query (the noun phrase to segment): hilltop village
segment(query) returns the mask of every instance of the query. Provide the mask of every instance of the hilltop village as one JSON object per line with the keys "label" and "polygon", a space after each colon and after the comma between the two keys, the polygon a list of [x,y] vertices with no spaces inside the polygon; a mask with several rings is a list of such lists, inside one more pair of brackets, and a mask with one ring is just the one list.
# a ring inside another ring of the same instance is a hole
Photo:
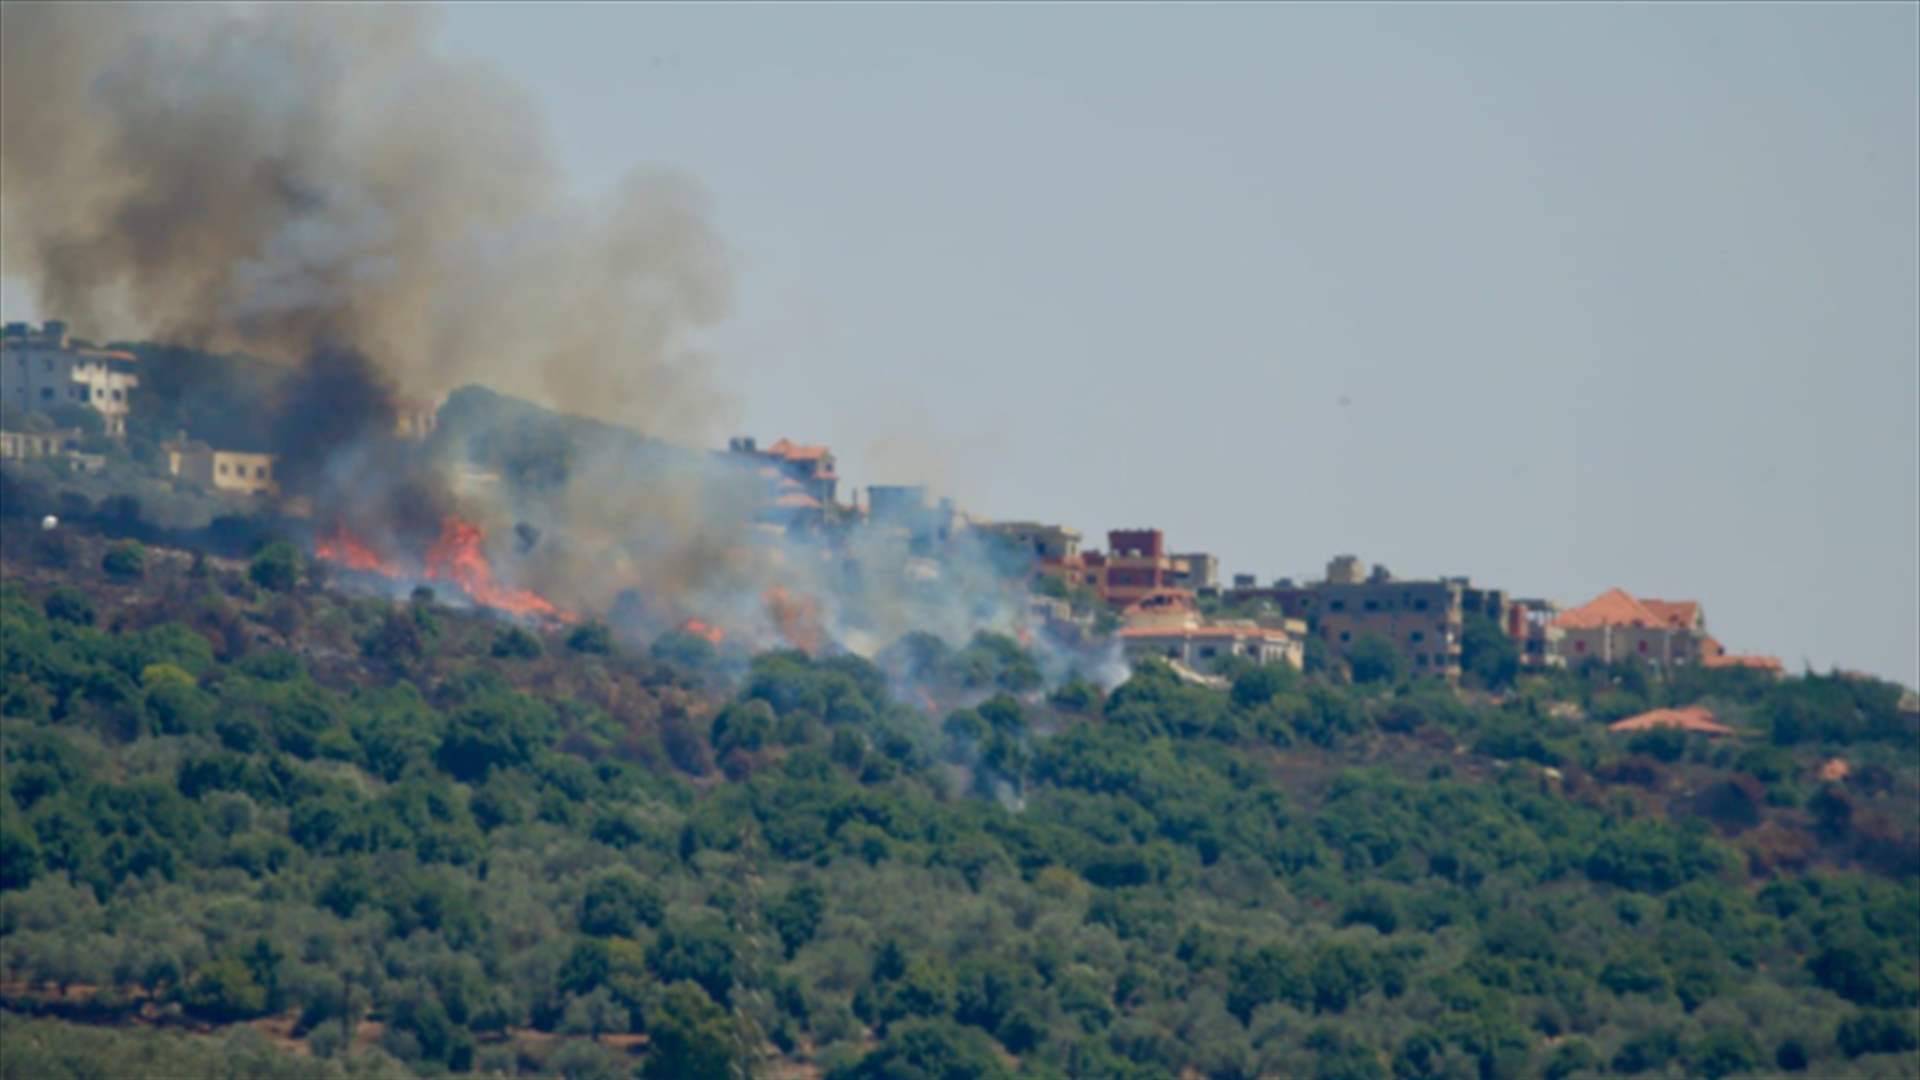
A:
{"label": "hilltop village", "polygon": [[[1244,572],[1223,578],[1218,557],[1200,550],[1173,550],[1162,528],[1113,528],[1103,549],[1084,546],[1082,534],[1064,524],[980,519],[920,486],[869,486],[843,503],[835,456],[827,446],[737,437],[713,457],[753,477],[756,499],[748,512],[763,535],[809,537],[833,546],[854,531],[905,547],[912,573],[936,577],[956,544],[985,542],[1005,566],[1028,576],[1033,616],[1071,637],[1114,636],[1129,659],[1160,657],[1191,679],[1204,682],[1226,657],[1291,664],[1333,663],[1456,682],[1476,651],[1520,670],[1636,660],[1657,668],[1743,666],[1781,673],[1777,658],[1730,653],[1710,631],[1700,602],[1639,597],[1617,587],[1577,607],[1521,596],[1462,577],[1403,578],[1349,554],[1335,555],[1319,581],[1263,580]],[[38,326],[9,322],[0,336],[0,461],[99,475],[136,456],[127,451],[128,431],[142,419],[142,360],[127,348],[103,348],[73,336],[61,321]],[[177,430],[145,455],[179,487],[243,506],[272,506],[297,516],[305,510],[298,498],[282,498],[278,457],[263,445],[222,445],[219,434]],[[438,427],[441,402],[393,401],[393,438],[426,440]],[[502,483],[499,469],[462,462],[455,487],[469,493]]]}

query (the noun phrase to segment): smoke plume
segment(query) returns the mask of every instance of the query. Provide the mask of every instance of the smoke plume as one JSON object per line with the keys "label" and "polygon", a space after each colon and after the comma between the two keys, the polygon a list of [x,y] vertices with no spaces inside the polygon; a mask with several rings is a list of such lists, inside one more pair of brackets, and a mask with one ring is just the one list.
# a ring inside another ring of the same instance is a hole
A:
{"label": "smoke plume", "polygon": [[382,384],[428,398],[474,380],[575,413],[629,424],[654,434],[708,440],[720,401],[689,338],[726,311],[728,265],[698,186],[669,172],[635,172],[598,205],[564,198],[543,126],[527,94],[482,64],[446,59],[432,49],[433,11],[414,5],[103,5],[9,3],[0,8],[0,210],[5,271],[32,284],[40,309],[77,322],[208,348],[241,349],[293,362],[350,349],[376,364]]}

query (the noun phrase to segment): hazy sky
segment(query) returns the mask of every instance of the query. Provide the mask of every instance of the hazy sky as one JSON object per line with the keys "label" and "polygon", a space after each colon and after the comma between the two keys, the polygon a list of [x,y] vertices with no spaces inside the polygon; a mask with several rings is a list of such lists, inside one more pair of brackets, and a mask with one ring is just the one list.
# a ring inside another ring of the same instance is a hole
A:
{"label": "hazy sky", "polygon": [[[1698,598],[1727,647],[1920,680],[1920,8],[1910,5],[1505,5],[1101,7],[458,6],[445,11],[443,49],[506,68],[541,99],[574,184],[594,193],[636,164],[672,165],[702,180],[739,266],[735,311],[711,342],[746,433],[830,442],[852,484],[926,480],[981,516],[1059,519],[1094,537],[1109,527],[1159,525],[1175,548],[1217,552],[1225,570],[1313,576],[1331,553],[1349,551],[1410,577],[1447,573],[1575,604],[1612,585],[1659,598]],[[10,284],[8,314],[34,313]]]}

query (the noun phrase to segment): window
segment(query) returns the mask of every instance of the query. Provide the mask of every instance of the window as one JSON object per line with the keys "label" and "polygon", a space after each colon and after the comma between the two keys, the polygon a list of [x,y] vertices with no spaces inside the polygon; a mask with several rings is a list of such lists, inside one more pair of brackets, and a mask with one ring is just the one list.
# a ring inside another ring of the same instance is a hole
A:
{"label": "window", "polygon": [[1340,600],[1335,600],[1330,602],[1330,610],[1338,612],[1344,610],[1344,601]]}
{"label": "window", "polygon": [[1424,653],[1414,655],[1415,666],[1424,667],[1428,665],[1428,655]]}
{"label": "window", "polygon": [[1410,634],[1410,641],[1416,644],[1423,642],[1424,638],[1424,633],[1420,631],[1415,631]]}
{"label": "window", "polygon": [[1638,651],[1643,654],[1648,653],[1648,643],[1644,640],[1638,643]]}
{"label": "window", "polygon": [[1417,611],[1427,611],[1430,605],[1428,600],[1423,598],[1414,600],[1412,604],[1413,609]]}
{"label": "window", "polygon": [[223,462],[218,465],[218,473],[221,475],[227,475],[229,470],[229,465]]}
{"label": "window", "polygon": [[1346,631],[1342,631],[1339,636],[1340,641],[1344,643],[1351,641],[1351,633]]}
{"label": "window", "polygon": [[1201,656],[1205,658],[1211,658],[1216,656],[1218,650],[1213,646],[1203,646],[1201,650]]}
{"label": "window", "polygon": [[1365,611],[1374,611],[1378,610],[1378,603],[1373,600],[1365,600],[1363,606]]}
{"label": "window", "polygon": [[255,477],[258,479],[265,479],[266,475],[266,468],[263,466],[257,466],[255,469]]}
{"label": "window", "polygon": [[114,401],[119,401],[123,399],[122,391],[118,389],[111,390],[111,396]]}
{"label": "window", "polygon": [[1587,643],[1584,641],[1579,641],[1575,643],[1575,651],[1583,653],[1587,650]]}
{"label": "window", "polygon": [[51,401],[54,397],[54,392],[52,388],[48,387],[42,387],[40,391],[41,400],[46,401]]}

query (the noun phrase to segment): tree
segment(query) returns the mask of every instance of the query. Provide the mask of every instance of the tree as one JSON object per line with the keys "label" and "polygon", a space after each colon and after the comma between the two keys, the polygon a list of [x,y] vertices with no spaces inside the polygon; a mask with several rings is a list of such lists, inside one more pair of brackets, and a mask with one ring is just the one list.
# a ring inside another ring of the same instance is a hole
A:
{"label": "tree", "polygon": [[1517,645],[1492,618],[1482,614],[1466,616],[1462,630],[1462,668],[1484,686],[1494,688],[1511,686],[1520,669],[1520,654]]}
{"label": "tree", "polygon": [[656,1003],[645,1010],[649,1049],[640,1075],[648,1080],[680,1080],[684,1078],[713,1078],[721,1080],[745,1074],[749,1061],[746,1049],[724,1010],[719,1007],[694,983],[681,981],[669,986]]}
{"label": "tree", "polygon": [[90,626],[94,622],[95,612],[92,603],[85,594],[69,586],[62,586],[49,593],[42,606],[48,618],[83,626]]}
{"label": "tree", "polygon": [[120,581],[136,581],[144,577],[144,549],[137,543],[129,541],[113,544],[102,557],[102,570],[110,577]]}
{"label": "tree", "polygon": [[292,590],[299,579],[302,562],[298,550],[287,540],[275,540],[262,547],[255,555],[249,567],[249,578],[257,585],[270,591],[283,592]]}
{"label": "tree", "polygon": [[610,655],[614,650],[614,643],[611,631],[604,623],[594,621],[584,623],[571,632],[567,640],[568,647],[576,652],[597,655]]}
{"label": "tree", "polygon": [[596,937],[631,936],[637,927],[658,925],[664,913],[664,903],[658,894],[631,871],[621,868],[599,877],[589,885],[581,901],[578,920],[581,932]]}
{"label": "tree", "polygon": [[1354,643],[1346,656],[1355,682],[1365,684],[1398,682],[1403,675],[1404,661],[1398,650],[1383,637],[1373,634],[1364,634]]}

